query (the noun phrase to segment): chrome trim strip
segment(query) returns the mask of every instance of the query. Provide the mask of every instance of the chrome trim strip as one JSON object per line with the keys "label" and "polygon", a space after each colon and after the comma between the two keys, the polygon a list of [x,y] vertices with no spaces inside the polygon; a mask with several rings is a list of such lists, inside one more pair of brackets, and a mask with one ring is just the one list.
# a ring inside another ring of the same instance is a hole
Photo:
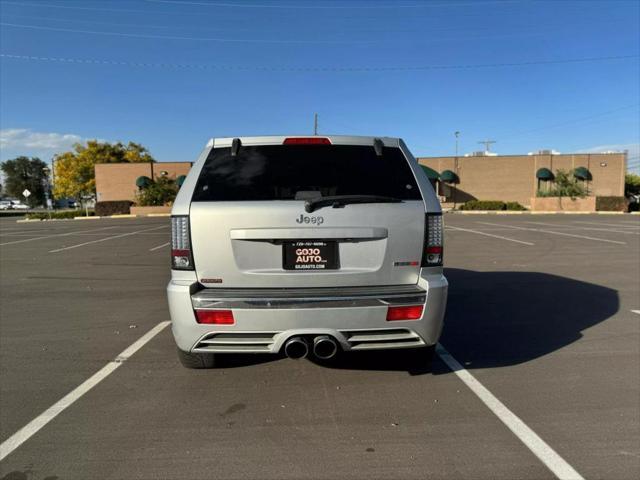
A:
{"label": "chrome trim strip", "polygon": [[365,307],[395,305],[413,305],[426,303],[426,291],[416,285],[402,285],[396,286],[327,288],[261,289],[233,289],[213,288],[203,289],[192,295],[192,304],[194,309],[285,309]]}
{"label": "chrome trim strip", "polygon": [[315,298],[275,299],[197,299],[192,297],[194,309],[293,309],[316,308],[332,308],[369,307],[393,305],[411,305],[424,304],[426,301],[426,295],[422,294],[412,296],[376,298],[356,298],[352,297],[342,298],[337,297]]}

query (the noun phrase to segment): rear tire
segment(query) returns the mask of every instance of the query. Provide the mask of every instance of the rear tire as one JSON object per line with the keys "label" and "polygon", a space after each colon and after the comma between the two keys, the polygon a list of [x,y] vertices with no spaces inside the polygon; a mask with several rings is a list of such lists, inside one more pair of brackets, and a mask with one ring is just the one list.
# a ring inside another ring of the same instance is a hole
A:
{"label": "rear tire", "polygon": [[179,349],[177,351],[179,360],[183,367],[191,369],[205,369],[214,368],[216,364],[216,356],[212,353],[200,353],[186,352]]}

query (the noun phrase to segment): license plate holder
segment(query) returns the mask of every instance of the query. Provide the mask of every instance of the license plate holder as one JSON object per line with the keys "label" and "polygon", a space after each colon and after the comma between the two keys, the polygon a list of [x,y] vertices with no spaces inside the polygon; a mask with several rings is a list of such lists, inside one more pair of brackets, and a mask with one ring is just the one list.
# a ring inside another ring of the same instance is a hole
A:
{"label": "license plate holder", "polygon": [[338,241],[311,240],[283,241],[283,269],[297,271],[314,271],[335,270],[339,269]]}

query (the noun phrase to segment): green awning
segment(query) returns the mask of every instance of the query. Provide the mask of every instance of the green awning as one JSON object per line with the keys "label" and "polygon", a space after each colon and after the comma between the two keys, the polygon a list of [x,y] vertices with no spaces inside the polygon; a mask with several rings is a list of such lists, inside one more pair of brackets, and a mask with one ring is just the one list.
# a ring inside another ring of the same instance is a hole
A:
{"label": "green awning", "polygon": [[438,172],[431,168],[425,165],[420,164],[422,165],[420,165],[430,180],[439,180],[440,176]]}
{"label": "green awning", "polygon": [[574,177],[581,180],[585,180],[587,181],[592,180],[592,176],[589,170],[585,167],[576,167],[573,173]]}
{"label": "green awning", "polygon": [[145,188],[149,186],[150,184],[154,182],[149,177],[145,176],[141,176],[136,179],[136,186],[140,188]]}
{"label": "green awning", "polygon": [[443,182],[448,183],[458,183],[459,179],[456,173],[450,170],[445,170],[440,174],[440,178]]}
{"label": "green awning", "polygon": [[554,179],[554,175],[551,170],[550,170],[546,168],[541,168],[537,170],[536,174],[536,178],[542,180],[552,180]]}
{"label": "green awning", "polygon": [[181,175],[177,177],[176,182],[179,188],[180,187],[181,187],[184,182],[186,178],[186,175]]}

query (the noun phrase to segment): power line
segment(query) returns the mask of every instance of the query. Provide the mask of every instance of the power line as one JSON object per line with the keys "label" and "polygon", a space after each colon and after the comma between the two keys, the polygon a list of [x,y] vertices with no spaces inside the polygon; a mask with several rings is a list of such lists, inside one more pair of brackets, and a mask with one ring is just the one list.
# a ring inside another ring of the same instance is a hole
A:
{"label": "power line", "polygon": [[[440,27],[436,30],[429,29],[434,38],[427,38],[423,37],[424,30],[392,29],[355,29],[350,26],[349,33],[362,34],[375,34],[376,38],[372,40],[359,40],[364,43],[418,43],[433,44],[457,40],[469,40],[515,38],[536,36],[541,35],[544,31],[557,29],[557,26],[545,24],[544,29],[538,25],[535,30],[519,28],[517,33],[502,33],[482,34],[481,30],[476,29],[470,30],[465,28],[462,36],[460,27]],[[181,29],[185,28],[219,32],[256,32],[256,28],[242,28],[234,25],[227,28],[194,26],[181,24],[163,25],[140,23],[107,22],[74,18],[58,18],[46,16],[23,15],[3,12],[0,18],[6,19],[6,17],[31,20],[42,20],[51,22],[76,23],[94,25],[143,28],[150,29]],[[395,36],[403,34],[419,34],[418,38],[409,39]],[[275,30],[259,30],[263,33],[280,33],[281,29]],[[392,39],[377,37],[381,34],[394,34]],[[454,36],[443,36],[442,33],[454,32]],[[340,43],[356,42],[358,40],[346,40]],[[604,24],[600,20],[599,25]]]}
{"label": "power line", "polygon": [[[520,3],[524,0],[490,0],[486,1],[478,1],[462,3],[450,2],[435,4],[430,4],[426,2],[410,5],[396,5],[388,4],[376,6],[370,5],[365,6],[327,5],[307,5],[307,6],[296,4],[289,5],[275,4],[262,4],[206,3],[207,6],[216,7],[241,8],[270,8],[287,9],[291,10],[296,9],[348,9],[352,10],[391,9],[396,9],[401,8],[410,9],[442,7],[451,7],[456,6],[465,7],[490,4],[503,4]],[[113,8],[78,6],[10,1],[0,1],[0,5],[11,5],[24,7],[51,8],[73,10],[96,11],[102,11],[126,13],[142,13],[147,15],[152,14],[200,16],[201,12],[190,12],[172,11]],[[174,2],[178,4],[189,5],[185,2]],[[157,3],[172,3],[168,1],[162,2],[158,1]]]}
{"label": "power line", "polygon": [[640,104],[636,103],[601,112],[591,115],[574,119],[559,123],[553,124],[513,133],[508,134],[501,138],[506,138],[509,140],[516,137],[549,129],[551,129],[574,124],[612,114],[625,109],[633,108],[637,108]]}
{"label": "power line", "polygon": [[49,57],[9,54],[1,53],[0,58],[19,60],[67,63],[74,64],[84,64],[149,68],[188,69],[243,71],[308,72],[380,72],[413,71],[446,70],[473,69],[528,66],[593,62],[616,60],[626,60],[640,57],[640,55],[632,55],[550,60],[519,62],[482,64],[434,65],[373,67],[307,66],[263,66],[241,65],[206,64],[155,62],[138,62],[115,60],[89,59],[83,59],[63,57]]}
{"label": "power line", "polygon": [[[347,44],[366,45],[385,43],[418,43],[433,44],[457,40],[469,40],[515,38],[537,35],[537,33],[511,33],[483,35],[457,35],[453,37],[447,37],[408,39],[396,38],[389,40],[376,37],[372,39],[316,40],[292,39],[257,39],[210,37],[199,37],[116,32],[110,31],[100,31],[66,28],[7,22],[1,22],[0,25],[15,28],[96,35],[149,39],[193,41],[207,41],[231,43],[262,43],[285,44],[328,44],[343,45]],[[144,28],[171,28],[163,26],[139,24],[133,24],[102,22],[89,21],[76,19],[63,19],[40,17],[32,17],[21,15],[9,15],[11,17],[41,19],[56,21],[112,26],[124,26]],[[257,30],[241,29],[224,29],[214,28],[208,30],[229,32],[248,31],[254,32]]]}
{"label": "power line", "polygon": [[152,12],[148,10],[134,9],[108,8],[64,5],[36,3],[10,1],[1,1],[0,5],[10,5],[24,7],[49,8],[53,8],[71,10],[94,11],[129,13],[139,13],[148,14],[152,13],[157,14],[180,15],[192,16],[201,15],[201,13],[193,12],[180,12],[158,11]]}
{"label": "power line", "polygon": [[287,44],[297,43],[302,44],[340,44],[351,43],[360,44],[375,43],[371,41],[347,40],[349,41],[333,40],[291,40],[269,39],[233,39],[218,37],[192,37],[144,34],[82,30],[62,28],[0,22],[0,25],[9,27],[51,31],[109,36],[127,37],[132,38],[159,39],[197,41],[207,41],[233,43],[264,43]]}
{"label": "power line", "polygon": [[187,1],[173,0],[144,0],[151,3],[204,6],[222,8],[247,8],[270,9],[302,9],[325,10],[358,10],[387,9],[410,8],[408,9],[450,7],[462,7],[492,4],[501,4],[522,3],[522,0],[496,0],[465,2],[457,2],[437,3],[423,2],[419,4],[383,4],[369,3],[365,5],[323,4],[262,4],[218,2]]}

